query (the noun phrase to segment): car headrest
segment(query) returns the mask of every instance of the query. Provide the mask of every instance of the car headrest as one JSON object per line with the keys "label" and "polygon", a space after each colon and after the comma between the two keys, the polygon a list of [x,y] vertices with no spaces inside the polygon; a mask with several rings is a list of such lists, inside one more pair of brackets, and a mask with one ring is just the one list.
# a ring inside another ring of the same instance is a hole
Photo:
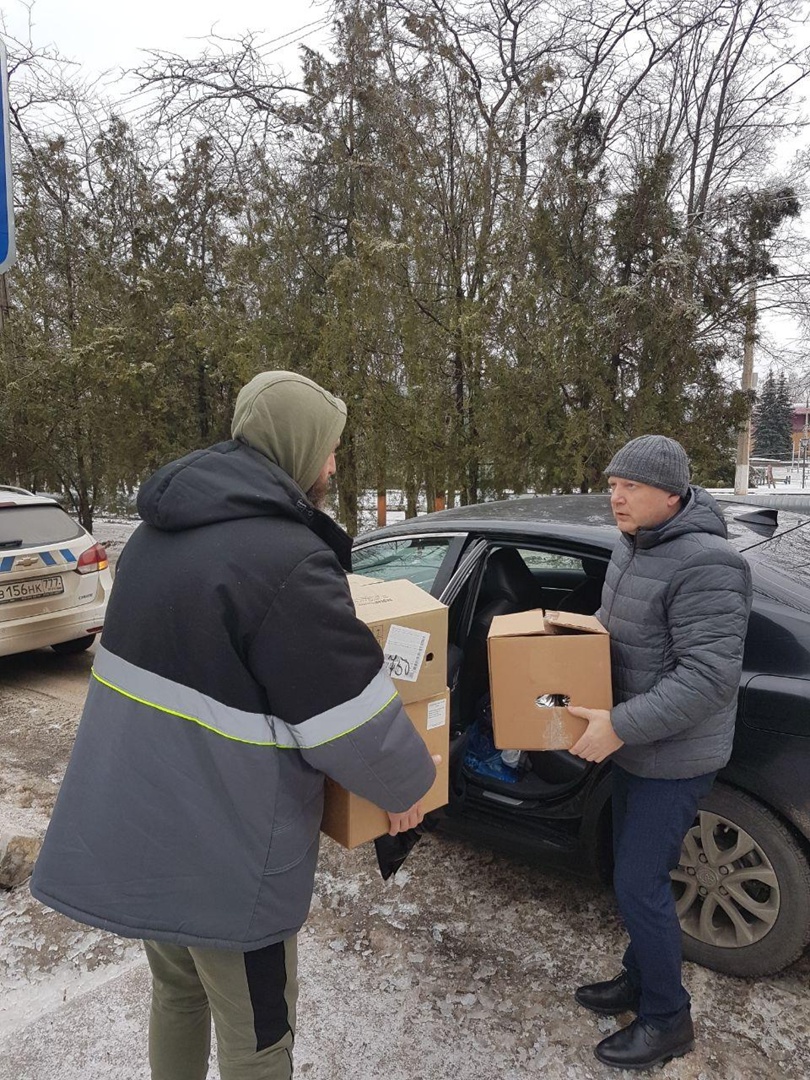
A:
{"label": "car headrest", "polygon": [[595,578],[600,580],[604,580],[607,567],[607,563],[603,560],[586,557],[582,557],[581,561],[583,570],[588,578]]}
{"label": "car headrest", "polygon": [[519,608],[531,602],[537,590],[537,585],[531,572],[517,550],[513,548],[501,548],[494,551],[488,558],[481,587],[481,595],[485,601],[498,600],[505,600]]}

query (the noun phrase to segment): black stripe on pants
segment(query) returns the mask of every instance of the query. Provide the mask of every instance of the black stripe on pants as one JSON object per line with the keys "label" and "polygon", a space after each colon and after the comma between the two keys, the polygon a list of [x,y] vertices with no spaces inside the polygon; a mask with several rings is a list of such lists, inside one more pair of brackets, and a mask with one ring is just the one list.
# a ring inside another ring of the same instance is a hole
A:
{"label": "black stripe on pants", "polygon": [[244,953],[246,975],[254,1019],[257,1052],[272,1046],[283,1038],[291,1029],[285,992],[287,978],[284,942],[279,942],[261,949]]}

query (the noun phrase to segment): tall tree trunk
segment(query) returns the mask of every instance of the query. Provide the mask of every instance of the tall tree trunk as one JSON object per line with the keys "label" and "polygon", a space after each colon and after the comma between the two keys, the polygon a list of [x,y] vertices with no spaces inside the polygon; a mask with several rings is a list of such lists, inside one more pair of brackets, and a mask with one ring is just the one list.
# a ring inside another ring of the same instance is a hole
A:
{"label": "tall tree trunk", "polygon": [[200,437],[204,440],[207,440],[210,430],[210,419],[208,405],[207,382],[206,370],[204,361],[200,360],[197,365],[197,411]]}
{"label": "tall tree trunk", "polygon": [[437,496],[437,491],[435,479],[432,469],[429,469],[425,481],[426,502],[428,513],[436,509]]}
{"label": "tall tree trunk", "polygon": [[352,536],[356,536],[358,532],[359,519],[358,508],[358,482],[355,440],[353,432],[345,432],[341,441],[340,462],[340,471],[338,475],[339,515],[342,520],[347,532]]}
{"label": "tall tree trunk", "polygon": [[414,477],[410,476],[405,480],[406,516],[410,518],[416,517],[418,512],[418,497],[419,487]]}
{"label": "tall tree trunk", "polygon": [[88,532],[92,532],[93,524],[93,516],[94,506],[86,482],[82,477],[78,477],[76,485],[76,494],[73,500],[80,523]]}

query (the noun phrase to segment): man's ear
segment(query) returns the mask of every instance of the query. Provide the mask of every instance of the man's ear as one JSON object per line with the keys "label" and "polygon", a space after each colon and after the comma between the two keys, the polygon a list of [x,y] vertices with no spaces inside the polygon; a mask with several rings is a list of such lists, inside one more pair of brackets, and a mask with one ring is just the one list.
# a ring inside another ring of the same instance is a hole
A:
{"label": "man's ear", "polygon": [[682,497],[677,494],[672,493],[668,496],[667,505],[670,510],[674,509],[682,504]]}

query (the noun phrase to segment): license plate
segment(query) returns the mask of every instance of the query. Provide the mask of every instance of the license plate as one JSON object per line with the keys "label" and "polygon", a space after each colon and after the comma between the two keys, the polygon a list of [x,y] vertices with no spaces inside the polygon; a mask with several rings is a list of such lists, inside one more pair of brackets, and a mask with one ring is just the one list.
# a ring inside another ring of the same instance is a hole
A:
{"label": "license plate", "polygon": [[0,584],[0,603],[5,603],[40,598],[62,594],[64,590],[64,584],[61,576],[50,576],[19,582]]}

